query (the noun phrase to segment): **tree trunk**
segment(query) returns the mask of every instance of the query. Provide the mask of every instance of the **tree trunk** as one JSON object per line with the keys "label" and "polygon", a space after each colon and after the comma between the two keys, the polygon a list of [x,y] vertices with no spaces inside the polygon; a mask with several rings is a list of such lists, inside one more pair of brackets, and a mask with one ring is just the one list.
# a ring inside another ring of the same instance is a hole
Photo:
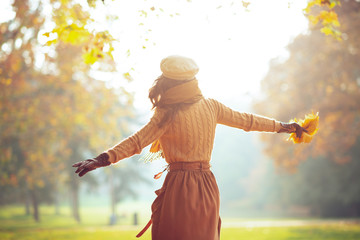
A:
{"label": "tree trunk", "polygon": [[71,191],[72,200],[71,198],[72,204],[72,213],[75,220],[79,223],[81,222],[79,211],[79,183],[77,179],[74,179],[71,189],[72,193]]}
{"label": "tree trunk", "polygon": [[110,172],[109,179],[110,189],[111,207],[110,225],[112,225],[116,224],[116,204],[114,184],[113,170],[111,167]]}
{"label": "tree trunk", "polygon": [[111,214],[114,215],[116,214],[116,203],[115,196],[114,183],[113,172],[111,168],[110,171],[110,189],[111,205]]}
{"label": "tree trunk", "polygon": [[30,211],[31,197],[29,191],[29,190],[26,186],[25,193],[25,212],[26,216],[30,215]]}
{"label": "tree trunk", "polygon": [[36,222],[40,222],[39,209],[39,203],[38,198],[36,194],[36,191],[35,190],[31,190],[30,193],[32,202],[33,210],[33,217]]}
{"label": "tree trunk", "polygon": [[30,204],[28,200],[29,199],[26,199],[25,204],[25,214],[26,216],[30,215]]}
{"label": "tree trunk", "polygon": [[60,198],[59,187],[60,189],[59,184],[60,186],[59,182],[56,182],[54,185],[53,191],[54,193],[54,199],[55,215],[60,215]]}
{"label": "tree trunk", "polygon": [[60,206],[59,195],[57,191],[55,193],[55,202],[54,200],[55,206],[55,215],[60,215]]}

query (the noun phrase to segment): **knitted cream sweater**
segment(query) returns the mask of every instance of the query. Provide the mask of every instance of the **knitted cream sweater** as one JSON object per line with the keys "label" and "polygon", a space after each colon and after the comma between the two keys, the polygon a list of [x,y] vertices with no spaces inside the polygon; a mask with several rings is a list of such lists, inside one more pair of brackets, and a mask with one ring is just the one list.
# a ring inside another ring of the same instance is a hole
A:
{"label": "knitted cream sweater", "polygon": [[153,116],[149,122],[137,132],[106,151],[110,157],[110,162],[114,163],[120,160],[140,153],[142,149],[150,144],[159,138],[167,163],[175,162],[210,161],[212,152],[215,134],[215,130],[217,123],[242,129],[246,131],[254,131],[277,132],[280,128],[280,122],[264,117],[252,114],[234,111],[214,99],[205,99],[205,98],[185,109],[179,111],[175,116],[173,120],[161,128],[158,128],[157,124],[161,119],[164,114],[164,110],[156,110]]}

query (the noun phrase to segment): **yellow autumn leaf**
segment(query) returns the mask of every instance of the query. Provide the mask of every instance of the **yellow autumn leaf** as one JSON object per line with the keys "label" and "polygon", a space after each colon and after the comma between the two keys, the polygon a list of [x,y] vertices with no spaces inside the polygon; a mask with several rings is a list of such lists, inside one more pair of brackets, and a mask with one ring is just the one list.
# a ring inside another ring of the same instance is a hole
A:
{"label": "yellow autumn leaf", "polygon": [[315,16],[311,15],[308,17],[308,18],[310,22],[314,25],[315,25],[319,22],[319,18]]}
{"label": "yellow autumn leaf", "polygon": [[340,24],[338,20],[333,20],[332,23],[334,26],[339,27],[340,25]]}
{"label": "yellow autumn leaf", "polygon": [[81,27],[73,23],[73,24],[57,28],[52,31],[56,32],[61,40],[68,43],[75,44],[80,44],[85,42],[88,41],[89,35],[90,37],[90,32],[82,26]]}
{"label": "yellow autumn leaf", "polygon": [[83,58],[85,63],[88,64],[92,65],[92,64],[96,62],[98,58],[94,55],[92,51],[90,51],[85,53],[82,55],[82,59]]}
{"label": "yellow autumn leaf", "polygon": [[248,2],[242,1],[242,3],[243,7],[247,8],[249,6],[250,2]]}
{"label": "yellow autumn leaf", "polygon": [[321,11],[319,17],[323,22],[323,24],[331,24],[335,21],[338,21],[338,18],[336,13],[332,11]]}
{"label": "yellow autumn leaf", "polygon": [[67,36],[66,42],[70,42],[72,44],[76,44],[78,41],[78,32],[74,31],[70,31]]}
{"label": "yellow autumn leaf", "polygon": [[132,81],[133,79],[129,72],[127,72],[123,74],[123,77],[129,81]]}
{"label": "yellow autumn leaf", "polygon": [[335,7],[337,5],[336,2],[332,2],[329,7],[331,9]]}
{"label": "yellow autumn leaf", "polygon": [[50,46],[56,43],[57,43],[58,40],[57,39],[53,39],[53,40],[48,41],[44,44],[47,46]]}
{"label": "yellow autumn leaf", "polygon": [[331,28],[327,26],[324,27],[319,30],[323,33],[327,35],[333,35],[333,32]]}
{"label": "yellow autumn leaf", "polygon": [[322,4],[322,0],[315,0],[314,2],[315,4],[320,6]]}
{"label": "yellow autumn leaf", "polygon": [[291,140],[295,143],[309,143],[311,142],[314,135],[315,135],[318,130],[319,121],[319,117],[318,113],[315,114],[313,113],[306,115],[304,120],[291,120],[291,122],[296,122],[308,132],[303,132],[301,137],[299,139],[296,135],[296,133],[291,133],[289,138],[287,140]]}

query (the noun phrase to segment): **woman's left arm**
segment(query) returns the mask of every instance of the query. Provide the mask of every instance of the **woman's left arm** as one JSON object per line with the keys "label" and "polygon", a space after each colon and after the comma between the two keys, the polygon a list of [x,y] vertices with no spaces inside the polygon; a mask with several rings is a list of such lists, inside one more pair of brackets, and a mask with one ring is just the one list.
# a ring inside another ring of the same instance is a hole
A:
{"label": "woman's left arm", "polygon": [[217,112],[218,123],[233,127],[239,128],[245,131],[255,131],[276,132],[280,133],[283,132],[290,133],[295,132],[299,137],[303,133],[301,132],[305,130],[296,123],[285,123],[277,121],[277,120],[254,114],[250,113],[246,113],[235,111],[221,103],[215,100],[212,100],[214,105]]}
{"label": "woman's left arm", "polygon": [[281,122],[265,117],[254,114],[235,111],[214,99],[211,99],[216,111],[217,117],[217,123],[241,129],[245,131],[257,131],[274,132],[278,132],[281,128]]}

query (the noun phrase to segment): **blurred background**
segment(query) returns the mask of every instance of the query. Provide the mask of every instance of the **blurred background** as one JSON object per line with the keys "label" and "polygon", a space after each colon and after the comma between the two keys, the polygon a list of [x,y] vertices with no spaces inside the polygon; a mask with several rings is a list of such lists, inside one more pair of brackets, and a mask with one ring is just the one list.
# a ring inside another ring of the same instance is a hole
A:
{"label": "blurred background", "polygon": [[0,15],[0,220],[3,226],[24,222],[42,222],[50,216],[62,216],[61,221],[72,224],[126,225],[146,223],[151,214],[150,206],[155,197],[154,191],[161,187],[164,177],[155,181],[152,176],[162,170],[166,164],[163,160],[144,164],[137,155],[106,168],[94,171],[81,178],[74,174],[73,163],[94,157],[133,133],[149,120],[152,114],[147,94],[154,80],[161,74],[159,66],[161,59],[169,55],[178,54],[193,58],[201,68],[198,76],[200,87],[206,97],[214,98],[237,111],[252,112],[286,122],[292,119],[303,119],[306,114],[319,112],[320,120],[319,131],[310,144],[292,144],[285,134],[250,133],[218,125],[211,165],[219,185],[221,196],[221,215],[225,219],[299,218],[304,219],[335,218],[358,219],[360,213],[360,0],[305,1],[262,0],[254,1],[211,0],[207,1],[176,0],[172,1],[122,0],[2,0]]}

